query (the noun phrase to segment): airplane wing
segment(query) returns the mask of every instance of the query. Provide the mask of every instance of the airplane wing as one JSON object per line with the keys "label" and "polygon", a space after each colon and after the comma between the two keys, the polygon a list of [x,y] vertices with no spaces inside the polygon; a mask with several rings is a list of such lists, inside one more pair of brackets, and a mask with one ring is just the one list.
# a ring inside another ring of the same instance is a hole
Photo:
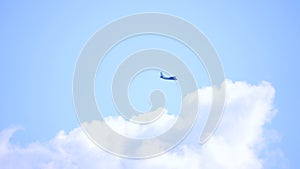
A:
{"label": "airplane wing", "polygon": [[177,80],[176,76],[166,77],[164,76],[162,72],[160,72],[160,78],[164,79],[165,80]]}

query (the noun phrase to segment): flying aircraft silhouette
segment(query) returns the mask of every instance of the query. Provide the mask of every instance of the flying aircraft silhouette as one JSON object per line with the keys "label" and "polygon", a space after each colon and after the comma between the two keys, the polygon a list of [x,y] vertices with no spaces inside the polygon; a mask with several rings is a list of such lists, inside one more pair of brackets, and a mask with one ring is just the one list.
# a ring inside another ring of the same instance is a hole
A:
{"label": "flying aircraft silhouette", "polygon": [[168,77],[164,76],[162,72],[160,72],[160,78],[164,79],[165,80],[177,80],[176,76],[172,76]]}

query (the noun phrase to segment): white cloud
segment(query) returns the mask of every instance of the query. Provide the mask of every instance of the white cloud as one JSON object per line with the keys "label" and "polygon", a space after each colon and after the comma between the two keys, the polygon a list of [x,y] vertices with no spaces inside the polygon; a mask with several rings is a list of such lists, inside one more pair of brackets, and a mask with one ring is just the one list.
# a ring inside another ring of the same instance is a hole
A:
{"label": "white cloud", "polygon": [[155,111],[160,111],[162,112],[158,119],[146,125],[140,125],[136,123],[130,123],[126,120],[120,116],[116,117],[109,117],[105,118],[105,121],[107,125],[117,132],[127,137],[131,138],[135,138],[142,139],[156,136],[162,134],[170,128],[172,127],[172,126],[175,122],[177,118],[173,115],[169,115],[167,114],[167,110],[162,108],[159,108]]}
{"label": "white cloud", "polygon": [[[145,160],[131,160],[119,158],[104,152],[92,143],[85,135],[79,127],[68,133],[61,131],[51,140],[42,143],[36,142],[24,147],[11,143],[9,140],[13,134],[19,128],[11,128],[2,130],[0,134],[0,166],[5,169],[16,168],[64,168],[68,169],[79,168],[111,168],[115,169],[124,168],[136,168],[151,169],[155,168],[174,169],[189,168],[218,169],[222,168],[229,169],[258,169],[271,165],[266,163],[271,162],[270,158],[276,158],[273,152],[271,157],[265,157],[263,153],[267,147],[268,134],[265,135],[264,125],[271,120],[274,115],[273,102],[275,90],[267,81],[255,86],[242,82],[233,82],[226,80],[227,92],[226,108],[220,125],[216,132],[206,144],[202,145],[198,144],[200,133],[202,129],[205,115],[200,117],[197,124],[187,138],[181,144],[171,151],[161,156]],[[149,130],[137,127],[133,127],[120,119],[120,117],[114,118],[107,118],[112,127],[120,132],[124,132],[132,136],[138,131],[142,135],[149,132]],[[199,98],[201,113],[209,110],[211,97],[210,93],[211,87],[198,90]],[[154,132],[168,126],[164,125],[175,119],[173,115],[164,115],[164,122],[160,121],[150,129]],[[193,101],[193,93],[184,100],[190,105]],[[281,152],[276,154],[282,155]]]}

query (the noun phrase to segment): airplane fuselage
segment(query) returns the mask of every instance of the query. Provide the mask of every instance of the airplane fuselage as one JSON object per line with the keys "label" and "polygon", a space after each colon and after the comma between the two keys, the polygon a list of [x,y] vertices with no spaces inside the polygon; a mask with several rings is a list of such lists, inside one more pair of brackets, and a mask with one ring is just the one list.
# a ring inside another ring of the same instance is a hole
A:
{"label": "airplane fuselage", "polygon": [[161,77],[162,79],[169,80],[177,80],[177,78],[175,77]]}

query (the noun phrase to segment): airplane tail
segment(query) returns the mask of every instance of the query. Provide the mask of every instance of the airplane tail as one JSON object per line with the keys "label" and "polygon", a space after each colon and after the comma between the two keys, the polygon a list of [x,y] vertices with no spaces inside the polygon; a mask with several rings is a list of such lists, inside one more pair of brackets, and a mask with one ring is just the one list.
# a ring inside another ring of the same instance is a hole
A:
{"label": "airplane tail", "polygon": [[160,77],[163,78],[164,77],[162,72],[160,72]]}

